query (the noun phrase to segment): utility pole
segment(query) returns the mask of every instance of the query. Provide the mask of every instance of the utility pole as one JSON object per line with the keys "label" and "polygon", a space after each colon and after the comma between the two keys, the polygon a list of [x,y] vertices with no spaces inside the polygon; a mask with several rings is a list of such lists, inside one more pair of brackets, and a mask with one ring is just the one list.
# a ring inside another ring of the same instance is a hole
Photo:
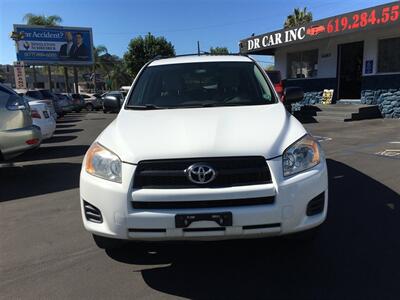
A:
{"label": "utility pole", "polygon": [[80,93],[79,92],[78,79],[78,70],[76,66],[73,67],[74,75],[74,89],[76,94]]}
{"label": "utility pole", "polygon": [[201,42],[197,41],[197,45],[198,55],[200,55],[200,43]]}
{"label": "utility pole", "polygon": [[48,77],[49,89],[51,93],[52,91],[52,85],[51,70],[51,66],[49,65],[47,66],[48,72]]}
{"label": "utility pole", "polygon": [[63,68],[64,68],[64,72],[65,86],[65,91],[68,93],[70,93],[69,79],[68,74],[68,69],[65,65]]}
{"label": "utility pole", "polygon": [[31,66],[33,67],[33,88],[37,88],[37,77],[35,65]]}

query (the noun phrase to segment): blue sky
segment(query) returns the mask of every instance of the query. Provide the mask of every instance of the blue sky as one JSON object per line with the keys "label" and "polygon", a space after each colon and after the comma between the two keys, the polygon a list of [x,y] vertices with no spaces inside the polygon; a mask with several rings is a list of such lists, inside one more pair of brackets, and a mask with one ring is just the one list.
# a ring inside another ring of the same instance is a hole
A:
{"label": "blue sky", "polygon": [[[249,36],[253,33],[258,34],[280,29],[287,15],[291,13],[294,7],[307,7],[313,14],[315,20],[388,2],[379,0],[277,0],[172,0],[140,0],[136,1],[118,0],[0,0],[0,64],[11,63],[16,59],[14,43],[9,37],[13,24],[23,24],[23,16],[28,13],[51,15],[56,14],[63,17],[63,26],[92,27],[95,45],[103,44],[107,47],[109,52],[121,56],[126,51],[129,40],[138,35],[143,35],[150,32],[156,35],[163,35],[174,44],[177,54],[193,53],[197,51],[197,39],[201,45],[201,50],[206,51],[212,46],[227,46],[232,53],[238,51],[238,41]],[[269,62],[270,58],[261,58],[261,60]]]}

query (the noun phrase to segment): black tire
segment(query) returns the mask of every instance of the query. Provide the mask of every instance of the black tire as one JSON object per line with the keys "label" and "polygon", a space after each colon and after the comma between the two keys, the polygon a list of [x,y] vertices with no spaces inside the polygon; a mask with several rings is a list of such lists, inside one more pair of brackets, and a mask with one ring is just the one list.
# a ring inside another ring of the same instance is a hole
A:
{"label": "black tire", "polygon": [[90,112],[92,112],[94,110],[94,106],[93,105],[89,103],[89,104],[86,105],[86,110]]}
{"label": "black tire", "polygon": [[109,238],[93,234],[93,238],[95,243],[99,248],[107,250],[107,249],[111,250],[112,249],[117,249],[122,247],[125,243],[125,241],[124,240]]}
{"label": "black tire", "polygon": [[103,113],[105,113],[105,115],[108,111],[109,110],[103,109]]}

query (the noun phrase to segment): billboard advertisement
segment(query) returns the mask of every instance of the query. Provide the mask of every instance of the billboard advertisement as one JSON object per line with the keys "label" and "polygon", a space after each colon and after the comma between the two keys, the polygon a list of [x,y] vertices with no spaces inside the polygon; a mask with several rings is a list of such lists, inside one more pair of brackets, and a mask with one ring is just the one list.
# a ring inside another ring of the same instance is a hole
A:
{"label": "billboard advertisement", "polygon": [[56,26],[54,27],[39,26],[21,25],[14,25],[14,31],[19,37],[16,42],[17,60],[25,62],[25,64],[48,65],[88,65],[93,64],[93,41],[91,28],[63,27]]}

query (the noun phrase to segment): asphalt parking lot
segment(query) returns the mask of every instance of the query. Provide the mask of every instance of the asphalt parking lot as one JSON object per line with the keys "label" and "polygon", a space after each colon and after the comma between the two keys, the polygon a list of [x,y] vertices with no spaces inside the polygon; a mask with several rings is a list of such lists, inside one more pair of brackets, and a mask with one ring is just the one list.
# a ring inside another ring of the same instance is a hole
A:
{"label": "asphalt parking lot", "polygon": [[90,235],[83,229],[79,206],[79,174],[83,155],[98,133],[112,121],[115,115],[96,113],[69,114],[58,123],[55,136],[34,152],[24,154],[13,164],[0,167],[0,299],[42,299],[46,298],[95,299],[129,298],[134,299],[162,299],[178,297],[200,299],[397,299],[400,295],[400,154],[400,122],[396,120],[372,120],[352,122],[333,122],[305,124],[309,131],[320,138],[328,160],[330,198],[328,218],[319,236],[313,243],[305,244],[287,240],[273,239],[183,244],[133,244],[116,251],[106,252],[96,248]]}

